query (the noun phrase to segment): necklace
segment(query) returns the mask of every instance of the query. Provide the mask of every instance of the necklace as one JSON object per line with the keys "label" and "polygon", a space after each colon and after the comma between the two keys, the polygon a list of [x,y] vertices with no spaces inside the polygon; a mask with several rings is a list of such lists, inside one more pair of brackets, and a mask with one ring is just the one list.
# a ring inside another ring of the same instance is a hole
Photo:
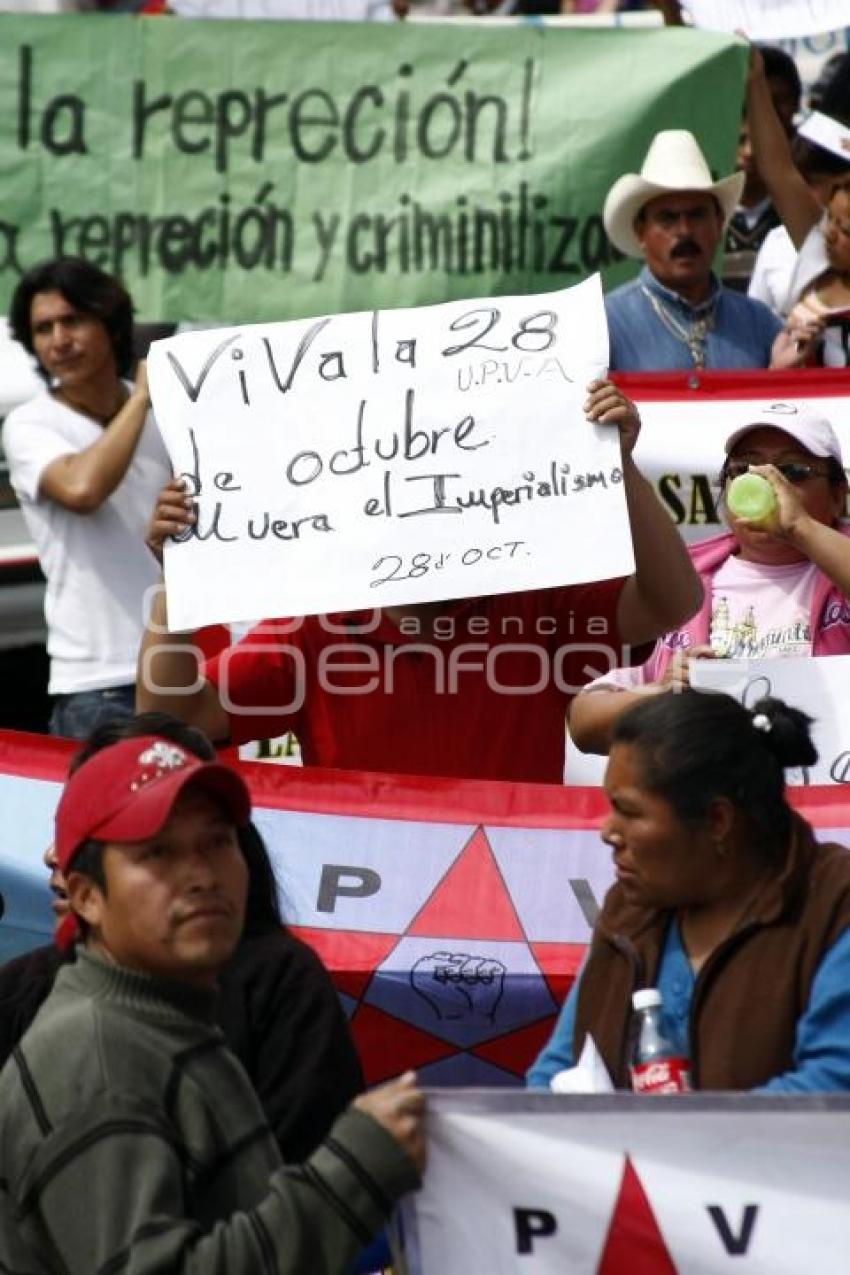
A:
{"label": "necklace", "polygon": [[642,283],[641,290],[650,302],[654,312],[660,321],[673,336],[687,346],[695,367],[701,369],[705,366],[705,349],[708,332],[714,328],[716,299],[712,302],[703,315],[694,319],[688,324],[678,319],[659,297]]}
{"label": "necklace", "polygon": [[123,383],[120,387],[118,399],[112,409],[106,413],[99,413],[77,402],[60,388],[52,390],[53,395],[71,409],[103,426],[107,425],[117,414],[125,404],[130,395]]}

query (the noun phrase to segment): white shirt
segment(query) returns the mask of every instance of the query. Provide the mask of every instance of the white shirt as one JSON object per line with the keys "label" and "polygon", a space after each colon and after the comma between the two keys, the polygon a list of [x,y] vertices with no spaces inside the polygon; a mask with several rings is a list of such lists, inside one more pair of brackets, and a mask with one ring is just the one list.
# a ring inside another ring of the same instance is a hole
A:
{"label": "white shirt", "polygon": [[50,662],[49,693],[62,694],[134,683],[144,619],[145,594],[159,579],[159,567],[143,540],[157,494],[173,472],[153,416],[149,412],[132,461],[122,482],[98,510],[90,514],[77,514],[38,493],[41,476],[48,465],[61,456],[82,451],[103,435],[101,425],[53,398],[46,389],[11,412],[3,427],[3,440],[12,482],[47,580],[45,604]]}
{"label": "white shirt", "polygon": [[788,294],[797,259],[797,252],[785,226],[777,226],[767,234],[757,254],[748,290],[748,296],[763,302],[779,317],[783,316],[783,307]]}
{"label": "white shirt", "polygon": [[[830,266],[825,244],[824,233],[827,221],[827,213],[825,209],[820,220],[808,233],[798,253],[783,310],[786,314],[791,311],[796,303],[801,300],[809,288]],[[834,324],[830,326],[828,313],[825,317],[825,326],[822,351],[823,366],[847,367],[847,358],[843,348],[839,329]]]}

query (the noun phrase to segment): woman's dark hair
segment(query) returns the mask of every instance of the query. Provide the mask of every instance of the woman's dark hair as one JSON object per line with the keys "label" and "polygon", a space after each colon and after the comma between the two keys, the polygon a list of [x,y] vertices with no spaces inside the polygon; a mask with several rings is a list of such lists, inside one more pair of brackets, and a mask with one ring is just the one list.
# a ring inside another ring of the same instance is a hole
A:
{"label": "woman's dark hair", "polygon": [[[215,761],[217,751],[204,732],[160,711],[150,711],[127,717],[116,717],[97,726],[74,755],[69,765],[70,776],[91,757],[105,748],[125,739],[146,735],[158,735],[182,747],[205,761]],[[243,935],[255,933],[273,926],[282,926],[276,877],[263,838],[252,822],[238,828],[238,841],[248,868],[249,881]],[[73,870],[85,873],[105,892],[106,886],[102,863],[103,841],[90,840],[83,843],[72,858]]]}
{"label": "woman's dark hair", "polygon": [[[133,342],[133,309],[130,295],[118,280],[84,259],[67,256],[45,261],[29,269],[17,284],[10,304],[9,319],[12,334],[30,354],[35,354],[31,322],[32,300],[36,294],[56,290],[80,312],[94,316],[103,323],[111,342],[118,374],[124,376],[129,374],[134,363]],[[39,373],[45,380],[49,379],[47,372],[39,365]]]}
{"label": "woman's dark hair", "polygon": [[704,819],[714,798],[725,797],[732,801],[764,842],[765,852],[779,852],[788,835],[791,812],[785,798],[785,767],[812,765],[818,758],[809,730],[812,718],[776,698],[762,698],[750,710],[725,693],[689,689],[650,697],[626,711],[615,724],[611,744],[631,744],[637,750],[643,783],[650,791],[667,800],[682,822],[696,825]]}

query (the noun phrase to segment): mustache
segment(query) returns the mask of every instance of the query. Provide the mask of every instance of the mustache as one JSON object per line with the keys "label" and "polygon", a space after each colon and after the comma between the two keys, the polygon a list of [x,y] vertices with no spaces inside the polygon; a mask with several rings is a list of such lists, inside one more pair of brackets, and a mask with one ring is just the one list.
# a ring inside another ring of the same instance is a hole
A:
{"label": "mustache", "polygon": [[212,895],[205,898],[198,898],[187,902],[175,907],[171,919],[179,923],[198,913],[214,912],[229,916],[236,916],[236,909],[231,899],[218,895]]}
{"label": "mustache", "polygon": [[700,247],[693,238],[687,237],[678,241],[671,250],[671,258],[694,255],[698,255],[701,251]]}

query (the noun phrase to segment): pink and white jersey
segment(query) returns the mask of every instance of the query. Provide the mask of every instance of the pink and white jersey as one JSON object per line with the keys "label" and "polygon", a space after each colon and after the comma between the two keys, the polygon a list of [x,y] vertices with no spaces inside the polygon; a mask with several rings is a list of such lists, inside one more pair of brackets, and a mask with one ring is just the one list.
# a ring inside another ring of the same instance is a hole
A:
{"label": "pink and white jersey", "polygon": [[711,610],[710,643],[717,655],[729,658],[765,658],[807,655],[813,653],[810,617],[818,567],[810,561],[774,566],[751,563],[731,555],[714,576]]}
{"label": "pink and white jersey", "polygon": [[[777,566],[750,563],[732,555],[720,566],[713,576],[709,641],[717,655],[728,658],[763,658],[797,656],[812,653],[811,614],[818,570],[810,561]],[[618,668],[591,682],[585,689],[632,689],[654,680],[651,661],[641,666]],[[667,634],[659,641],[671,651],[686,649],[692,641],[685,628]]]}

